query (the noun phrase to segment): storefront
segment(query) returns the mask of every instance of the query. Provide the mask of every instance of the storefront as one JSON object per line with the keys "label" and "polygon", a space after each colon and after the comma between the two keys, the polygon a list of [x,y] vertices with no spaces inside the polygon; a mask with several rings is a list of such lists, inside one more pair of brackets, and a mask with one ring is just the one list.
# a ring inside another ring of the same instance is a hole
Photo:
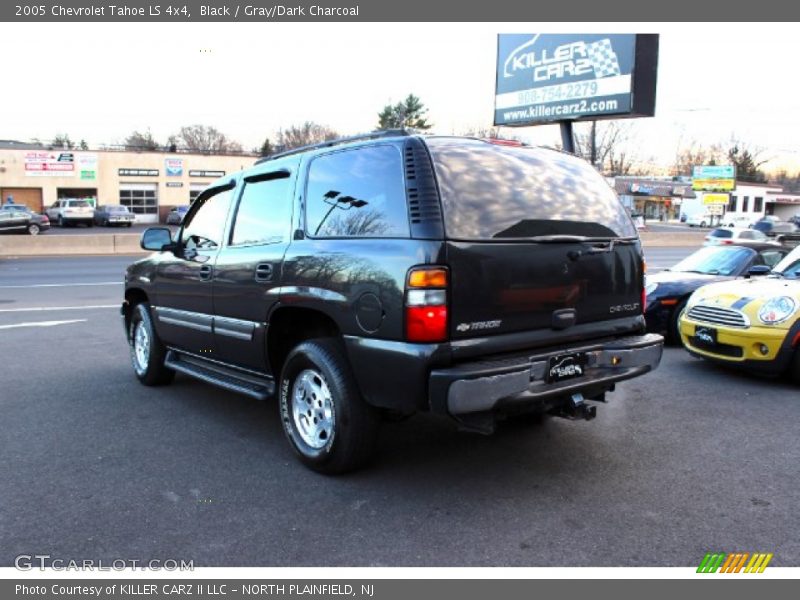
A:
{"label": "storefront", "polygon": [[681,206],[685,198],[693,198],[694,194],[686,184],[667,181],[624,178],[615,178],[614,186],[623,204],[629,211],[634,218],[640,217],[645,221],[664,221],[675,220],[679,218]]}
{"label": "storefront", "polygon": [[209,184],[220,177],[252,166],[258,157],[250,154],[232,155],[214,155],[183,153],[114,151],[107,150],[87,151],[51,149],[36,145],[13,142],[0,142],[0,191],[3,203],[10,196],[13,202],[25,204],[35,211],[40,212],[60,199],[69,198],[86,199],[96,206],[108,204],[121,204],[129,207],[139,222],[157,223],[172,207],[189,204]]}

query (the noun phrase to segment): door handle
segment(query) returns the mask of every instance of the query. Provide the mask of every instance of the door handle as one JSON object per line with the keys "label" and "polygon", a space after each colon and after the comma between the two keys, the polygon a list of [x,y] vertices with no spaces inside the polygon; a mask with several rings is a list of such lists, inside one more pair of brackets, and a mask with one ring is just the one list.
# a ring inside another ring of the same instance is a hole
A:
{"label": "door handle", "polygon": [[202,265],[199,270],[199,276],[201,280],[210,280],[212,276],[213,271],[212,266],[208,265]]}
{"label": "door handle", "polygon": [[255,271],[255,280],[258,282],[267,282],[272,280],[273,274],[273,266],[268,263],[261,263],[256,266]]}

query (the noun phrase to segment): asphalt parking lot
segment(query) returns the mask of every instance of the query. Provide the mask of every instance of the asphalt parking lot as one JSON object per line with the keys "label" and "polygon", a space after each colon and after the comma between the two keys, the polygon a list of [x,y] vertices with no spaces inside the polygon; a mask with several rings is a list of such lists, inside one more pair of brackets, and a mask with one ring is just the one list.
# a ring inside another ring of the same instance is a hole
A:
{"label": "asphalt parking lot", "polygon": [[[668,348],[658,371],[619,386],[591,423],[550,419],[539,425],[507,424],[491,437],[459,433],[447,421],[424,416],[384,425],[374,464],[367,470],[334,479],[307,471],[293,457],[283,437],[275,403],[258,403],[180,376],[167,388],[144,388],[133,376],[119,318],[122,270],[131,257],[70,258],[0,259],[0,354],[2,358],[0,470],[0,566],[10,566],[18,554],[45,554],[64,559],[189,559],[202,566],[693,566],[709,551],[773,551],[775,567],[800,565],[798,490],[800,395],[788,382],[753,378],[709,365],[676,348]],[[659,271],[692,249],[649,249],[648,268]]]}

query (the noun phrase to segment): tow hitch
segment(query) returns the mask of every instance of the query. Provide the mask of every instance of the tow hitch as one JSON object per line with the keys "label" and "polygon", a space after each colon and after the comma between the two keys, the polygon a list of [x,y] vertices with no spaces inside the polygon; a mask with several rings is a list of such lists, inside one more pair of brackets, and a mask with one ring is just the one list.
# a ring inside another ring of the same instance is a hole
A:
{"label": "tow hitch", "polygon": [[588,421],[596,417],[596,407],[587,405],[583,396],[580,392],[570,396],[569,400],[553,411],[553,415],[572,420],[583,419]]}

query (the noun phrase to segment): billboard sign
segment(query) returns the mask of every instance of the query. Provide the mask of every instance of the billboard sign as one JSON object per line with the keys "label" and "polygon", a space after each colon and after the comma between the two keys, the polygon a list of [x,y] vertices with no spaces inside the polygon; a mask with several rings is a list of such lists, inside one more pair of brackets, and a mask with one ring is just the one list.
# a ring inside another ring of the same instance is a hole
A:
{"label": "billboard sign", "polygon": [[733,191],[736,187],[736,172],[735,165],[707,165],[705,166],[694,166],[692,176],[692,189],[698,191]]}
{"label": "billboard sign", "polygon": [[520,126],[568,120],[591,120],[654,115],[658,49],[658,34],[499,34],[498,40],[494,125]]}
{"label": "billboard sign", "polygon": [[73,152],[61,152],[33,151],[25,154],[24,161],[25,176],[73,177],[75,173],[75,156]]}
{"label": "billboard sign", "polygon": [[730,197],[728,193],[708,193],[703,195],[703,204],[707,206],[710,205],[728,205]]}

